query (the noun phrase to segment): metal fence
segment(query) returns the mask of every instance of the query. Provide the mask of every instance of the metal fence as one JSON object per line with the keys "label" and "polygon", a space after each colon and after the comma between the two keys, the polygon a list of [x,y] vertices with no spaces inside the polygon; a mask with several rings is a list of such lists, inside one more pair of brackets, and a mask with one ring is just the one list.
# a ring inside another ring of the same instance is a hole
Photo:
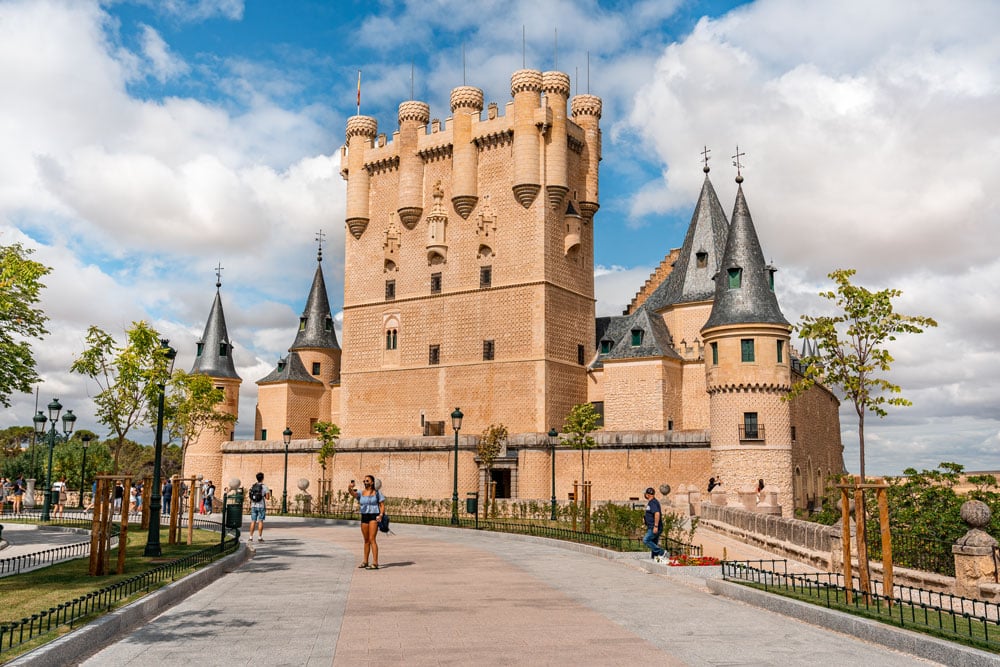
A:
{"label": "metal fence", "polygon": [[850,586],[846,586],[844,576],[838,573],[788,574],[786,560],[762,560],[758,561],[726,561],[722,563],[723,579],[758,587],[764,590],[861,616],[964,643],[993,652],[1000,652],[1000,604],[909,586],[895,586],[887,594],[880,581],[873,582],[873,592],[864,594],[857,579],[853,579]]}
{"label": "metal fence", "polygon": [[[955,541],[930,539],[925,537],[919,537],[890,525],[893,565],[955,577],[955,563],[952,548]],[[882,560],[881,530],[877,520],[867,520],[866,525],[866,539],[871,560]]]}
{"label": "metal fence", "polygon": [[210,562],[223,555],[235,551],[239,545],[240,531],[234,528],[229,539],[225,537],[226,528],[219,522],[197,520],[202,526],[224,530],[219,544],[211,546],[116,583],[102,588],[17,621],[0,624],[0,655],[62,626],[74,627],[77,623],[99,614],[112,610],[125,600],[140,592],[146,592],[159,583],[176,579],[178,574],[193,567]]}

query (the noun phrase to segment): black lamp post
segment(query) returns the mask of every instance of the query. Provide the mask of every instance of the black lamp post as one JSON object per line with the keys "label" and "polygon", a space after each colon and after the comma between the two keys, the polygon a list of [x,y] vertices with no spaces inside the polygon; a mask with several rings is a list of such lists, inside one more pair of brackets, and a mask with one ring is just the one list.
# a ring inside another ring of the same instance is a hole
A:
{"label": "black lamp post", "polygon": [[553,426],[548,433],[551,449],[551,472],[552,476],[551,489],[551,520],[556,522],[557,516],[557,512],[555,486],[555,450],[556,440],[558,437],[558,432]]}
{"label": "black lamp post", "polygon": [[[158,557],[162,555],[160,540],[160,528],[162,501],[160,481],[160,474],[162,463],[163,418],[164,412],[165,384],[160,382],[157,415],[157,425],[154,444],[154,463],[150,505],[149,525],[144,553],[145,557]],[[168,378],[172,373],[174,361],[176,357],[176,350],[170,347],[168,339],[160,339],[160,349],[167,363],[166,374]],[[179,493],[178,489],[173,493]]]}
{"label": "black lamp post", "polygon": [[83,452],[81,470],[81,480],[79,498],[78,508],[83,509],[84,505],[83,500],[85,485],[86,457],[87,451],[91,438],[89,434],[82,435],[82,444]]}
{"label": "black lamp post", "polygon": [[451,525],[459,525],[458,509],[458,437],[464,415],[457,406],[451,415],[452,424],[454,432],[454,477],[453,488]]}
{"label": "black lamp post", "polygon": [[284,473],[283,490],[281,508],[281,514],[287,514],[287,484],[288,462],[289,445],[291,441],[293,433],[289,427],[286,427],[282,434],[283,435],[284,451]]}
{"label": "black lamp post", "polygon": [[[51,421],[48,437],[49,452],[46,482],[44,488],[44,499],[42,517],[42,521],[49,521],[52,496],[52,477],[53,453],[57,435],[56,426],[62,406],[58,399],[54,399],[48,406],[49,420],[39,411],[33,418],[35,433],[39,436],[45,435],[45,425],[47,421]],[[64,435],[67,439],[72,432],[76,418],[70,409],[62,418]]]}

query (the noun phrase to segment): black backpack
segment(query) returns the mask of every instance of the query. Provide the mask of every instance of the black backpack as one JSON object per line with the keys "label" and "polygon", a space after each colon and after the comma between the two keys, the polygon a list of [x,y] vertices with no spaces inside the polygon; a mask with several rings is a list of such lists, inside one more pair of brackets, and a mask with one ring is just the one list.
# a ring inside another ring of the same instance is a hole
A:
{"label": "black backpack", "polygon": [[259,481],[258,483],[253,484],[249,492],[249,496],[251,501],[255,503],[260,502],[264,499],[263,485]]}

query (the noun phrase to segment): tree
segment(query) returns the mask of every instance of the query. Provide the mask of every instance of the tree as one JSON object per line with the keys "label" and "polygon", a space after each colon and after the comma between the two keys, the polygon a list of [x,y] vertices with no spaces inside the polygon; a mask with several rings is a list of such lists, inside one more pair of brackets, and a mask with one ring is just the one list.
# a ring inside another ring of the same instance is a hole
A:
{"label": "tree", "polygon": [[[216,387],[210,377],[202,374],[191,374],[181,370],[176,370],[170,380],[170,388],[165,400],[164,415],[168,443],[176,439],[180,444],[182,465],[180,474],[184,475],[183,460],[189,445],[197,441],[205,432],[230,433],[237,420],[237,416],[218,409],[219,404],[225,400],[225,390]],[[150,411],[149,416],[153,419],[155,412]]]}
{"label": "tree", "polygon": [[315,431],[319,436],[321,443],[318,453],[318,461],[322,468],[324,480],[326,478],[327,464],[336,454],[336,447],[340,432],[339,426],[330,422],[318,421],[314,426]]}
{"label": "tree", "polygon": [[35,307],[39,299],[39,292],[45,285],[39,280],[52,269],[28,258],[33,251],[16,243],[8,246],[0,246],[0,403],[10,408],[10,395],[15,392],[28,393],[39,380],[29,339],[40,339],[48,333],[44,326],[47,319],[42,310]]}
{"label": "tree", "polygon": [[86,339],[87,347],[70,367],[72,371],[89,377],[96,382],[100,390],[94,398],[97,420],[109,428],[113,435],[113,472],[118,473],[120,452],[128,433],[134,426],[146,422],[149,409],[157,403],[161,384],[168,381],[168,367],[167,349],[161,347],[158,333],[144,321],[138,321],[126,330],[126,343],[120,347],[111,335],[96,326],[89,327]]}
{"label": "tree", "polygon": [[818,382],[839,388],[854,407],[857,415],[860,452],[860,475],[863,483],[865,478],[865,441],[864,436],[865,416],[869,411],[884,419],[887,413],[884,405],[907,406],[912,403],[899,395],[902,389],[879,374],[889,371],[894,360],[884,345],[903,333],[922,333],[924,328],[938,326],[934,320],[927,317],[902,315],[893,310],[892,299],[902,294],[898,289],[886,289],[875,292],[852,284],[850,279],[857,272],[852,269],[839,269],[828,275],[837,285],[837,291],[820,292],[820,296],[834,301],[840,314],[833,316],[803,316],[797,328],[801,338],[816,341],[818,354],[806,356],[802,361],[805,367],[804,378],[793,385],[789,397],[800,395]]}
{"label": "tree", "polygon": [[601,416],[590,402],[574,405],[567,417],[562,430],[568,436],[562,441],[572,448],[580,450],[581,454],[581,482],[585,481],[585,460],[584,456],[585,450],[590,449],[596,446],[596,440],[588,434],[596,430]]}
{"label": "tree", "polygon": [[485,512],[489,513],[491,471],[495,461],[502,452],[507,443],[509,435],[507,427],[502,424],[490,424],[483,432],[477,444],[477,452],[487,471],[486,480],[487,497],[484,503]]}
{"label": "tree", "polygon": [[5,459],[17,456],[29,447],[34,438],[34,428],[31,426],[13,426],[0,430],[0,456]]}

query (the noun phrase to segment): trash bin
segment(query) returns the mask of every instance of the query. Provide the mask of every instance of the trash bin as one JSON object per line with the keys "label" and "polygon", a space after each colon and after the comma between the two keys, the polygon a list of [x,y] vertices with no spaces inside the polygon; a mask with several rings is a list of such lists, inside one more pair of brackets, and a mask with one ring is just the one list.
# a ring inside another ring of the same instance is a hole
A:
{"label": "trash bin", "polygon": [[227,504],[225,508],[225,518],[224,516],[225,527],[229,529],[239,529],[242,525],[243,518],[242,511],[242,503],[234,503],[232,504]]}
{"label": "trash bin", "polygon": [[469,493],[466,502],[466,512],[469,514],[477,514],[478,510],[478,493]]}

